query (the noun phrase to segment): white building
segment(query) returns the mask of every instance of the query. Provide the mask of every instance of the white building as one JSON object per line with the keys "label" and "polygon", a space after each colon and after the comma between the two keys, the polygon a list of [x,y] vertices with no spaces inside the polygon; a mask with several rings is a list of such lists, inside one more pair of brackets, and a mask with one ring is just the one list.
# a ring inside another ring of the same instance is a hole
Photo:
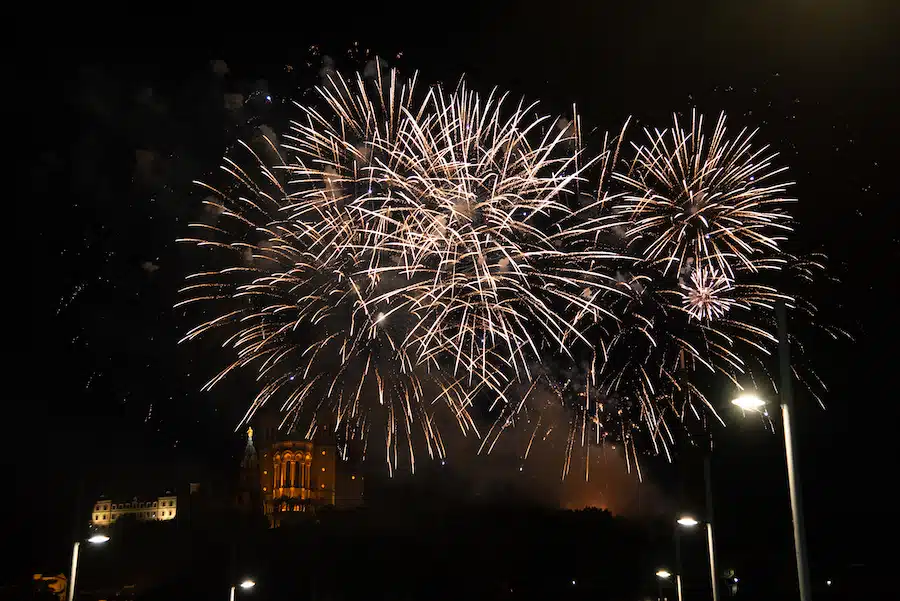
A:
{"label": "white building", "polygon": [[173,495],[161,496],[155,501],[142,501],[135,497],[132,501],[122,503],[113,501],[109,499],[101,499],[96,502],[93,508],[91,523],[96,527],[108,527],[122,517],[132,515],[139,521],[165,521],[175,519],[177,511],[177,498]]}

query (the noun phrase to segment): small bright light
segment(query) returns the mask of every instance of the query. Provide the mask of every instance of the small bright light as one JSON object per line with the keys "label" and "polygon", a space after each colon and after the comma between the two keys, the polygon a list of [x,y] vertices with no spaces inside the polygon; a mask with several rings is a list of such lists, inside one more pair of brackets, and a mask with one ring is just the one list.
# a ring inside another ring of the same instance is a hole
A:
{"label": "small bright light", "polygon": [[576,580],[572,580],[571,583],[573,586],[576,585]]}
{"label": "small bright light", "polygon": [[735,583],[738,583],[739,582],[739,578],[735,577],[734,580]]}
{"label": "small bright light", "polygon": [[677,523],[683,526],[688,527],[692,527],[697,525],[700,523],[692,517],[688,516],[683,516],[677,520]]}
{"label": "small bright light", "polygon": [[250,589],[254,587],[256,583],[252,580],[248,579],[241,582],[240,587],[243,589]]}
{"label": "small bright light", "polygon": [[671,577],[671,573],[665,569],[661,569],[656,572],[656,576],[661,579],[667,579]]}
{"label": "small bright light", "polygon": [[826,584],[827,586],[831,586],[833,583],[833,581],[831,580],[826,580]]}
{"label": "small bright light", "polygon": [[271,101],[271,96],[269,95],[267,95],[266,98],[267,101]]}
{"label": "small bright light", "polygon": [[757,396],[752,394],[747,394],[739,397],[731,402],[745,411],[756,411],[765,405],[765,402]]}
{"label": "small bright light", "polygon": [[110,537],[102,534],[97,534],[92,536],[87,541],[94,544],[101,544],[107,542]]}

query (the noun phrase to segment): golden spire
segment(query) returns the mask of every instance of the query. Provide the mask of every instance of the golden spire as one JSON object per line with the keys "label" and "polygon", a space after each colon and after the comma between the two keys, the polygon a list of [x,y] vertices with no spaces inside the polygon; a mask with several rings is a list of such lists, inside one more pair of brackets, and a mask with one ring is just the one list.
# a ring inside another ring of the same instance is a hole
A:
{"label": "golden spire", "polygon": [[251,427],[249,427],[247,433],[249,442],[250,441],[252,441],[253,435],[253,428]]}

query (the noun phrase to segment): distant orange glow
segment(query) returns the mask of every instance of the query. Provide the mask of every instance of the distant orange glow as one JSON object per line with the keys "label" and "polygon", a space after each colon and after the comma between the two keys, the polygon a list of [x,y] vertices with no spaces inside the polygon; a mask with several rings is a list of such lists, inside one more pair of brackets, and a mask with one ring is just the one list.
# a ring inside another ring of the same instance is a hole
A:
{"label": "distant orange glow", "polygon": [[570,500],[563,503],[563,508],[569,510],[579,510],[591,508],[603,510],[609,510],[608,505],[599,500],[587,501]]}

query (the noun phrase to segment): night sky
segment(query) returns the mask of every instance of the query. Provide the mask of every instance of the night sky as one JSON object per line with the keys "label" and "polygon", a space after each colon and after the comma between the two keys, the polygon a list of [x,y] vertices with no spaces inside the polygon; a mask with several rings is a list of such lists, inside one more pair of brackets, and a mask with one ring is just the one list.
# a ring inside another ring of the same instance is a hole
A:
{"label": "night sky", "polygon": [[[224,358],[211,345],[175,346],[187,326],[171,308],[182,277],[189,269],[175,240],[201,208],[190,183],[215,169],[228,144],[265,122],[285,99],[300,98],[315,78],[315,51],[340,58],[337,66],[356,66],[345,54],[372,51],[405,70],[420,70],[423,81],[454,82],[462,73],[480,90],[496,86],[541,102],[545,113],[565,113],[576,102],[587,129],[614,130],[631,114],[640,126],[665,127],[674,111],[729,112],[731,128],[760,127],[758,138],[772,144],[796,182],[798,239],[805,250],[824,250],[842,283],[833,298],[818,299],[857,340],[809,351],[831,388],[823,411],[808,396],[798,392],[799,448],[814,578],[851,563],[875,563],[894,510],[891,481],[896,416],[897,262],[900,256],[896,175],[898,156],[898,22],[895,1],[641,2],[642,8],[591,8],[599,2],[521,3],[483,15],[457,8],[415,24],[382,8],[361,35],[319,28],[330,20],[300,13],[250,25],[237,20],[207,37],[181,22],[170,43],[146,23],[138,36],[117,28],[104,43],[68,31],[29,51],[10,76],[5,122],[16,132],[7,142],[6,180],[14,183],[6,202],[15,208],[6,225],[15,238],[8,251],[14,274],[6,285],[5,459],[15,476],[12,497],[4,498],[7,537],[47,542],[3,569],[24,570],[69,544],[75,481],[85,476],[91,495],[128,470],[166,477],[172,464],[184,475],[230,470],[240,443],[231,433],[253,390],[244,381],[205,395],[198,390]],[[758,422],[733,420],[718,436],[714,462],[719,540],[724,552],[790,545],[790,521],[781,438],[765,431]],[[678,475],[690,474],[685,497],[700,500],[699,467],[683,461],[677,466],[654,465],[651,485],[672,500],[679,496]],[[247,104],[238,110],[225,109],[225,94],[241,93]]]}

